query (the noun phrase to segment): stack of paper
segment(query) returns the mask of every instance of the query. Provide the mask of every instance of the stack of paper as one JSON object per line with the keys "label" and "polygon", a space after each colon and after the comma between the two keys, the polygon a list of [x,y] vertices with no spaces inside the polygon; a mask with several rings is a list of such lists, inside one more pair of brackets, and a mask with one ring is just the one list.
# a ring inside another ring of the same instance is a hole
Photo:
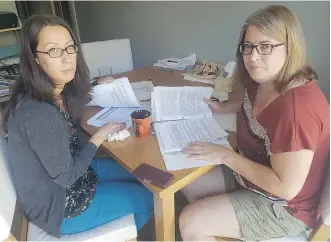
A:
{"label": "stack of paper", "polygon": [[[170,171],[172,170],[176,170],[192,168],[207,166],[218,164],[219,163],[213,163],[208,161],[202,160],[195,160],[188,158],[186,154],[182,152],[178,152],[177,154],[169,154],[163,155],[163,158],[165,163],[166,169]],[[214,141],[210,142],[212,143],[221,145],[230,149],[232,149],[227,139],[223,138],[224,139],[218,139]],[[220,164],[222,163],[220,160]]]}
{"label": "stack of paper", "polygon": [[164,87],[160,86],[155,88],[152,94],[152,109],[154,115],[153,120],[156,121],[164,121],[186,119],[203,118],[212,116],[212,112],[208,105],[203,100],[203,98],[210,98],[213,91],[212,87],[193,87],[189,86],[181,87]]}
{"label": "stack of paper", "polygon": [[193,54],[185,58],[179,59],[181,58],[177,58],[171,57],[173,58],[168,58],[161,60],[157,60],[159,61],[152,66],[154,66],[164,68],[180,70],[185,70],[190,67],[194,65],[196,61],[196,55],[194,52]]}
{"label": "stack of paper", "polygon": [[218,123],[215,119],[208,105],[203,100],[203,98],[210,98],[213,91],[212,87],[156,87],[151,97],[152,115],[154,123],[154,127],[161,153],[163,156],[165,164],[168,170],[182,169],[207,165],[213,165],[207,162],[188,159],[186,155],[182,151],[190,142],[219,142],[228,145],[226,138],[228,134]]}
{"label": "stack of paper", "polygon": [[134,93],[127,77],[123,77],[115,80],[113,82],[101,84],[93,87],[91,95],[93,103],[94,103],[101,107],[141,107],[141,106]]}
{"label": "stack of paper", "polygon": [[8,95],[10,90],[10,88],[15,82],[15,80],[14,79],[10,79],[5,75],[0,75],[0,97],[3,97]]}
{"label": "stack of paper", "polygon": [[162,154],[170,154],[181,151],[190,143],[195,142],[209,142],[229,136],[226,132],[218,125],[216,121],[212,116],[208,118],[194,119],[186,120],[172,121],[160,123],[155,123],[154,125],[158,141],[159,141],[160,150]]}
{"label": "stack of paper", "polygon": [[87,105],[92,106],[97,106],[104,107],[104,109],[92,117],[87,121],[88,124],[93,126],[100,127],[109,122],[122,122],[126,123],[127,128],[131,127],[131,113],[136,110],[141,109],[146,109],[151,111],[150,103],[149,101],[139,102],[137,96],[141,99],[146,100],[150,94],[150,89],[153,87],[151,83],[146,82],[138,83],[133,85],[138,94],[135,94],[131,85],[126,77],[117,79],[110,83],[106,83],[98,85],[94,87],[91,94],[92,98],[91,102]]}

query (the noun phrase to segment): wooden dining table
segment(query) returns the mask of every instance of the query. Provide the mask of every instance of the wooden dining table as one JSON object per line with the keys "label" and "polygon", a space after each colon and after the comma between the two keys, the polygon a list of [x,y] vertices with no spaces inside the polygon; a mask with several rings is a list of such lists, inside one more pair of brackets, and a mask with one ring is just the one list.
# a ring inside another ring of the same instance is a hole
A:
{"label": "wooden dining table", "polygon": [[[154,203],[155,229],[157,241],[175,241],[175,204],[174,197],[175,193],[199,177],[211,170],[215,166],[210,166],[170,171],[175,177],[168,187],[162,188],[152,185],[143,181],[140,181],[153,193]],[[112,142],[104,141],[100,147],[103,152],[112,157],[127,170],[131,173],[142,163],[146,163],[162,170],[167,171],[157,141],[156,136],[151,134],[148,138],[137,138],[134,134],[132,127],[129,130],[131,136],[122,142]],[[174,71],[164,70],[160,68],[152,67],[141,68],[114,76],[114,78],[124,77],[128,77],[130,82],[146,81],[150,80],[154,86],[212,86],[209,84],[203,84],[203,83],[184,80],[181,71]],[[99,107],[88,107],[83,117],[82,123],[82,127],[88,135],[93,135],[99,128],[87,124],[87,120],[94,115],[103,109]],[[234,132],[229,131],[228,139],[232,147],[236,148],[236,141]]]}

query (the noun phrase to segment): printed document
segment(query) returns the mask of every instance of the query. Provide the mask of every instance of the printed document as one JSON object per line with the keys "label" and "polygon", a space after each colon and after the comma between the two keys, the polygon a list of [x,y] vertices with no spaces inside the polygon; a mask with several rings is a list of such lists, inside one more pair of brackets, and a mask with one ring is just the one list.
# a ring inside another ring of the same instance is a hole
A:
{"label": "printed document", "polygon": [[[153,100],[155,108],[155,121],[163,121],[184,119],[188,119],[210,117],[212,116],[212,112],[208,105],[203,100],[203,98],[210,98],[213,91],[212,87],[155,87],[153,94]],[[153,108],[153,102],[152,105]]]}
{"label": "printed document", "polygon": [[141,106],[134,93],[127,77],[123,77],[115,80],[111,82],[98,85],[94,87],[91,94],[93,103],[101,107],[141,107]]}

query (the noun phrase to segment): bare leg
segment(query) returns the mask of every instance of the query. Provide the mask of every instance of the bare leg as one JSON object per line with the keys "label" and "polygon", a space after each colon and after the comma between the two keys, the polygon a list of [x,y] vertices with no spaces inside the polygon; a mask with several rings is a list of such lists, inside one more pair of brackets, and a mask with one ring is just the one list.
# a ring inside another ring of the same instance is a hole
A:
{"label": "bare leg", "polygon": [[179,221],[180,230],[183,241],[192,240],[211,241],[215,241],[215,237],[223,237],[239,239],[239,238],[243,237],[234,209],[227,195],[224,194],[214,196],[205,198],[192,203],[185,207],[181,213]]}
{"label": "bare leg", "polygon": [[181,190],[188,200],[191,203],[196,200],[200,199],[204,197],[216,195],[226,193],[226,189],[223,171],[223,165],[218,165],[210,171],[197,179],[183,188]]}

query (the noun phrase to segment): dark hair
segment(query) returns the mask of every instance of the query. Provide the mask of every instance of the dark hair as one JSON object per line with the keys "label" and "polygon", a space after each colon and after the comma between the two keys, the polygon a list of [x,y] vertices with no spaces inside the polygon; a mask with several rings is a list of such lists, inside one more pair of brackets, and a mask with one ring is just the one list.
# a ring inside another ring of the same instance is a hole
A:
{"label": "dark hair", "polygon": [[[28,18],[24,25],[21,41],[20,64],[20,70],[19,77],[15,84],[12,87],[10,93],[10,99],[5,110],[3,122],[3,130],[7,132],[7,124],[10,113],[14,115],[15,108],[16,109],[24,99],[28,98],[53,104],[55,100],[54,97],[53,92],[55,85],[41,67],[37,64],[35,60],[39,34],[42,29],[47,26],[62,26],[68,30],[75,44],[79,45],[78,41],[69,25],[62,19],[56,16],[46,15],[36,15]],[[76,125],[79,125],[82,117],[83,110],[90,97],[90,90],[91,88],[89,72],[81,51],[77,51],[77,65],[75,75],[73,80],[66,84],[62,92],[63,98],[63,102],[69,114]]]}

